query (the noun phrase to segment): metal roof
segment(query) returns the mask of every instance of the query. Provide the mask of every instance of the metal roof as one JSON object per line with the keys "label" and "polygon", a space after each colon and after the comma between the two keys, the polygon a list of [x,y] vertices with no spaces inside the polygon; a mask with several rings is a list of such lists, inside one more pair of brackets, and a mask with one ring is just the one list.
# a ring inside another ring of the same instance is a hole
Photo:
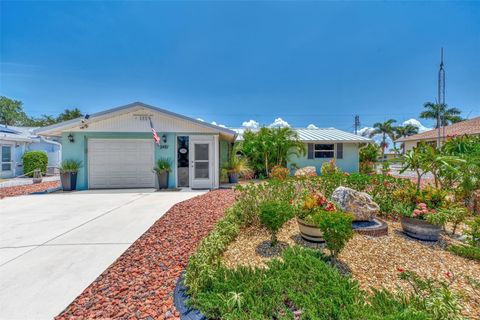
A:
{"label": "metal roof", "polygon": [[[370,143],[374,141],[369,138],[358,135],[348,132],[333,128],[319,128],[315,129],[299,128],[293,128],[298,134],[300,141],[309,142],[333,142]],[[236,129],[231,129],[238,132],[237,141],[243,141],[243,132],[250,130],[255,131],[259,129],[250,129],[238,128]]]}

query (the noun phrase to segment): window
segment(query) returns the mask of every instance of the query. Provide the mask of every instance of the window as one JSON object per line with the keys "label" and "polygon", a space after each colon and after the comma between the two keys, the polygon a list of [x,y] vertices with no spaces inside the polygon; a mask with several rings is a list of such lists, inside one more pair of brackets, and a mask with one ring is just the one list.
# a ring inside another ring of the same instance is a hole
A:
{"label": "window", "polygon": [[11,150],[13,148],[10,146],[2,146],[1,149],[1,170],[4,171],[8,171],[12,170]]}
{"label": "window", "polygon": [[334,144],[315,144],[314,147],[314,157],[317,158],[334,158],[334,154],[335,148]]}

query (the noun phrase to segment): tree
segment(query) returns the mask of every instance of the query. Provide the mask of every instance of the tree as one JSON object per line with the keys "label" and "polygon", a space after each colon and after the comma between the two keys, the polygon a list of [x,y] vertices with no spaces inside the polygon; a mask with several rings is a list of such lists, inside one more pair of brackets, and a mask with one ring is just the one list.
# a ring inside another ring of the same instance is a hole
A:
{"label": "tree", "polygon": [[1,95],[0,100],[0,118],[1,124],[7,125],[19,125],[23,123],[27,117],[23,109],[23,103],[20,101],[11,99]]}
{"label": "tree", "polygon": [[[395,141],[401,138],[410,136],[418,133],[419,130],[418,127],[414,126],[410,124],[408,124],[404,126],[399,126],[395,127],[394,142],[395,145]],[[403,142],[402,147],[402,152],[404,155],[405,151],[405,145]]]}
{"label": "tree", "polygon": [[56,120],[58,122],[60,122],[78,118],[83,117],[83,115],[81,111],[77,108],[70,109],[66,108],[62,113],[60,113]]}
{"label": "tree", "polygon": [[420,190],[421,180],[422,176],[426,173],[422,170],[424,163],[424,159],[421,147],[416,147],[406,153],[403,158],[403,166],[400,173],[404,173],[407,170],[414,170],[417,175],[417,182],[416,186],[417,192]]}
{"label": "tree", "polygon": [[383,161],[385,150],[385,149],[388,145],[386,141],[387,136],[392,137],[392,136],[394,132],[394,128],[392,125],[397,121],[393,119],[389,119],[388,121],[375,123],[373,126],[374,130],[370,133],[370,137],[380,134],[382,135],[381,149],[382,159]]}
{"label": "tree", "polygon": [[[435,129],[439,127],[441,122],[441,126],[445,126],[450,124],[460,122],[464,120],[460,117],[461,111],[456,108],[450,108],[445,104],[441,104],[429,102],[425,102],[424,107],[425,111],[421,112],[420,118],[427,119],[431,119],[436,121]],[[438,117],[440,113],[440,122],[439,124]]]}
{"label": "tree", "polygon": [[306,151],[305,144],[298,139],[298,134],[292,129],[288,127],[280,128],[270,128],[262,127],[259,131],[255,132],[251,131],[246,131],[243,135],[244,140],[241,143],[239,147],[242,153],[249,158],[250,163],[255,170],[263,175],[268,176],[272,167],[276,165],[286,166],[288,159],[293,155],[304,155]]}

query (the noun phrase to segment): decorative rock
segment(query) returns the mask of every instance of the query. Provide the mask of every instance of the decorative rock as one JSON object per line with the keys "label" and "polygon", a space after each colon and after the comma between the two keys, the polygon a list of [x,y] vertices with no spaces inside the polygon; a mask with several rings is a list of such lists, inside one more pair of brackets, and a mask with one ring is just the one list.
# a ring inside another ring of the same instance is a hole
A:
{"label": "decorative rock", "polygon": [[353,189],[345,187],[339,187],[332,193],[332,200],[336,202],[340,207],[344,211],[352,213],[354,216],[354,221],[371,221],[376,217],[374,216],[380,212],[380,208],[378,204],[374,202],[370,195],[366,193],[357,191]]}
{"label": "decorative rock", "polygon": [[302,168],[299,169],[295,172],[295,176],[317,176],[316,169],[314,166],[309,166]]}

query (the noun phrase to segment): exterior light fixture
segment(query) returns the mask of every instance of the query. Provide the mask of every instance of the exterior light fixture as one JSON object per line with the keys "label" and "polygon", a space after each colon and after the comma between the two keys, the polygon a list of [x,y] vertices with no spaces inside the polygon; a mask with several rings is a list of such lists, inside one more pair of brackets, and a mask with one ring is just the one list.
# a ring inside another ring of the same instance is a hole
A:
{"label": "exterior light fixture", "polygon": [[70,143],[74,143],[74,137],[72,133],[71,132],[68,136],[68,139]]}
{"label": "exterior light fixture", "polygon": [[167,137],[165,133],[164,135],[163,133],[162,138],[163,143],[166,143],[167,141]]}

